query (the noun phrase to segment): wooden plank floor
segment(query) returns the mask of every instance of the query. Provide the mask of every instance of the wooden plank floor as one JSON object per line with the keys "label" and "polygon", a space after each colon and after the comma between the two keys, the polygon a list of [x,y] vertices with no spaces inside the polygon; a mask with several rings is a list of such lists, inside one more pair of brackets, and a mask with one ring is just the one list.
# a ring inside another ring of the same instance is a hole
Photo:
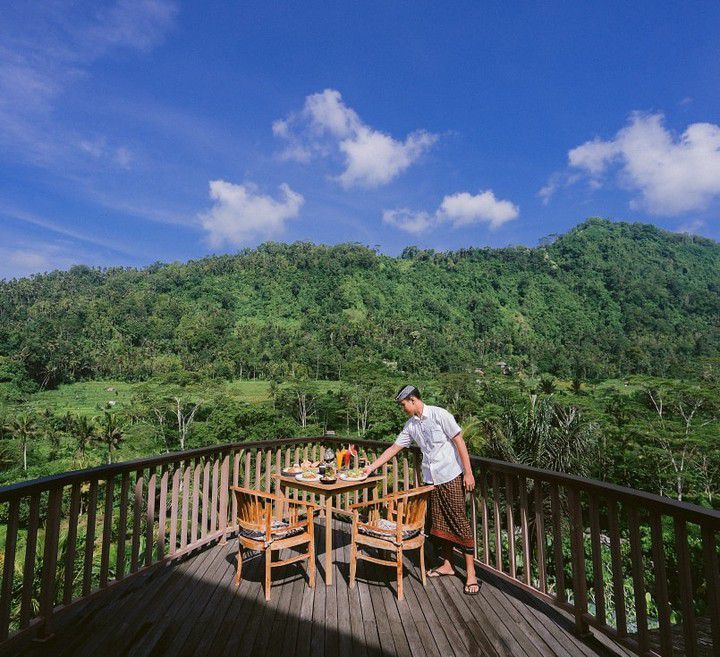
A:
{"label": "wooden plank floor", "polygon": [[271,602],[266,603],[263,596],[263,558],[245,560],[241,586],[233,585],[236,541],[212,547],[171,566],[160,568],[126,583],[115,591],[60,621],[52,638],[45,642],[16,647],[15,654],[25,657],[107,656],[112,657],[223,655],[380,657],[385,656],[442,657],[473,655],[547,657],[588,657],[614,654],[608,639],[581,641],[572,634],[572,622],[566,615],[484,572],[480,594],[474,597],[463,596],[461,579],[449,577],[430,579],[426,588],[421,585],[416,555],[408,559],[405,582],[406,600],[398,603],[395,593],[394,570],[365,562],[359,563],[357,588],[349,589],[349,526],[341,522],[334,523],[334,585],[324,585],[324,520],[316,521],[318,579],[314,590],[307,586],[305,564],[295,564],[274,570]]}

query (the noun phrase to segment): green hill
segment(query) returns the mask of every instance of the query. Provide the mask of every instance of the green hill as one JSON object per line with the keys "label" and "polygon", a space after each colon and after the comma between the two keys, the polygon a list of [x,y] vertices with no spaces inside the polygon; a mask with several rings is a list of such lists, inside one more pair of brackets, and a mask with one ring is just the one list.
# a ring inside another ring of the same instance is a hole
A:
{"label": "green hill", "polygon": [[0,283],[0,381],[27,379],[51,387],[58,383],[97,378],[136,380],[175,370],[188,370],[225,378],[303,375],[332,380],[366,364],[417,374],[474,369],[503,360],[513,366],[530,366],[565,377],[604,378],[636,373],[677,377],[697,375],[720,354],[720,244],[708,239],[663,231],[654,226],[590,219],[539,247],[473,248],[441,253],[409,247],[396,259],[357,244],[328,245],[265,243],[256,249],[179,264],[156,264],[144,269],[94,269],[83,266]]}

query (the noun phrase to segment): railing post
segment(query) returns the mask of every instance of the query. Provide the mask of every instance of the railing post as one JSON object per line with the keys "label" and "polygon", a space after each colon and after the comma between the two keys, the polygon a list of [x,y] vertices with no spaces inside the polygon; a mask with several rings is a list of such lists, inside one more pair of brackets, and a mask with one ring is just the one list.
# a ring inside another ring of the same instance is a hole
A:
{"label": "railing post", "polygon": [[14,579],[14,569],[16,554],[19,519],[19,497],[14,497],[10,500],[9,507],[4,556],[2,586],[0,593],[0,641],[7,639],[9,632],[9,628]]}
{"label": "railing post", "polygon": [[222,461],[220,479],[220,498],[219,521],[219,529],[222,533],[220,543],[223,545],[227,543],[226,534],[228,511],[229,472],[229,453],[225,453]]}
{"label": "railing post", "polygon": [[63,490],[61,486],[52,489],[49,494],[43,558],[43,567],[39,607],[39,615],[42,620],[42,624],[39,631],[39,637],[44,640],[52,636],[52,618],[54,610],[54,604],[57,560],[61,506]]}
{"label": "railing post", "polygon": [[580,496],[579,491],[572,487],[568,491],[571,520],[571,542],[573,573],[573,607],[575,619],[575,632],[580,636],[588,636],[589,628],[585,615],[587,611],[587,584],[586,579],[582,513]]}
{"label": "railing post", "polygon": [[542,487],[542,480],[536,477],[534,480],[534,500],[536,543],[539,584],[539,589],[541,593],[547,593],[546,562],[546,547],[545,524],[544,520],[545,514],[544,501]]}

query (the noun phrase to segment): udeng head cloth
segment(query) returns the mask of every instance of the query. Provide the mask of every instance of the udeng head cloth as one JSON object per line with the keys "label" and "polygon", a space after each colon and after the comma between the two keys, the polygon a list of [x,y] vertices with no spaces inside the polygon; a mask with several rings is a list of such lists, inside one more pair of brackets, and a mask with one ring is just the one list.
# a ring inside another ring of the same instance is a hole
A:
{"label": "udeng head cloth", "polygon": [[406,398],[410,396],[415,396],[419,399],[419,391],[413,385],[407,385],[400,389],[395,398],[395,402],[399,402]]}

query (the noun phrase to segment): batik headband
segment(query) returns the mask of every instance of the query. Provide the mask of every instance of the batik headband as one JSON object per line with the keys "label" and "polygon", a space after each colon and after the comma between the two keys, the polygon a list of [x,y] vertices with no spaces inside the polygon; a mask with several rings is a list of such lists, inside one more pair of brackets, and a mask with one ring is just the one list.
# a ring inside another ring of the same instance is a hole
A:
{"label": "batik headband", "polygon": [[415,391],[415,387],[411,385],[406,385],[396,396],[394,401],[399,402],[411,395]]}

